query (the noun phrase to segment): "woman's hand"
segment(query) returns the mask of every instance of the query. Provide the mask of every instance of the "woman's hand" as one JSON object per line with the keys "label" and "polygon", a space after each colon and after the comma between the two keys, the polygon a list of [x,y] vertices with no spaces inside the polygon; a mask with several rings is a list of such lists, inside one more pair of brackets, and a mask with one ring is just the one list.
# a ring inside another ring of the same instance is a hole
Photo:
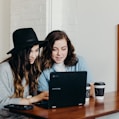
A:
{"label": "woman's hand", "polygon": [[49,92],[48,91],[44,91],[40,93],[39,96],[41,96],[42,100],[48,100],[49,98]]}
{"label": "woman's hand", "polygon": [[94,84],[90,84],[91,86],[90,93],[90,97],[94,97],[95,92],[94,91]]}
{"label": "woman's hand", "polygon": [[48,91],[44,91],[39,94],[30,98],[29,97],[29,102],[32,103],[38,102],[44,100],[48,100],[49,98],[49,92]]}
{"label": "woman's hand", "polygon": [[23,98],[20,100],[20,104],[27,105],[37,102],[44,100],[48,100],[49,98],[49,92],[48,91],[44,91],[39,94],[30,98]]}

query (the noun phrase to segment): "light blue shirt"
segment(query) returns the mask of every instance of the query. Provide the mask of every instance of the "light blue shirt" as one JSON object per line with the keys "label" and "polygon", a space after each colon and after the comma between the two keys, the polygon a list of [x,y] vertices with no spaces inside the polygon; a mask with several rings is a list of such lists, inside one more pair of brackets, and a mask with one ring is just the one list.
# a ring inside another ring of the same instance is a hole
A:
{"label": "light blue shirt", "polygon": [[[54,69],[54,65],[53,64],[52,68],[46,69],[43,71],[38,79],[38,91],[48,91],[49,89],[50,74],[52,72],[56,72],[55,67]],[[67,66],[66,69],[67,73],[69,71],[75,72],[73,71],[87,71],[87,83],[93,83],[92,77],[90,72],[85,61],[83,57],[79,56],[77,56],[78,60],[77,64],[72,66]]]}

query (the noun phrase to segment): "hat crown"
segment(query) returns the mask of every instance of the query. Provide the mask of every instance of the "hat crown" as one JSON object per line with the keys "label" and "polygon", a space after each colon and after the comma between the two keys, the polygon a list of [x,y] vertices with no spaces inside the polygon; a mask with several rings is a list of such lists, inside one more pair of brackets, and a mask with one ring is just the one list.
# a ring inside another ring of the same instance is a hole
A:
{"label": "hat crown", "polygon": [[13,35],[13,39],[14,47],[17,48],[22,47],[26,45],[30,44],[34,42],[37,42],[38,40],[38,39],[33,29],[31,28],[22,28],[24,29],[19,29],[15,31],[14,31]]}
{"label": "hat crown", "polygon": [[31,46],[38,44],[40,49],[42,47],[43,47],[48,43],[45,41],[39,41],[36,34],[32,28],[20,28],[22,29],[17,29],[17,30],[13,32],[13,40],[14,48],[8,52],[6,53],[8,54],[13,53],[11,54],[16,53],[17,53],[25,48],[29,47],[33,47]]}

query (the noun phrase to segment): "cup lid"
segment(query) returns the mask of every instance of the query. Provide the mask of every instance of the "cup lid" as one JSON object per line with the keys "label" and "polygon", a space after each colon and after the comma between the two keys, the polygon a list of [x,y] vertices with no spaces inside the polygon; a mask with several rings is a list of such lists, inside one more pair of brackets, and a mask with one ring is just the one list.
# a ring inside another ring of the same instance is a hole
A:
{"label": "cup lid", "polygon": [[105,83],[103,82],[95,82],[94,85],[105,85]]}

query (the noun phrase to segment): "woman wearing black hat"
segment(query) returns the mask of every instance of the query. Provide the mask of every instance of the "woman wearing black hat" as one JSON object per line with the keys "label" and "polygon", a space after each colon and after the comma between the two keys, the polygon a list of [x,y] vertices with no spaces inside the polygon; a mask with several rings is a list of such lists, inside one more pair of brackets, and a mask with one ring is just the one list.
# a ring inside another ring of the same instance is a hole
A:
{"label": "woman wearing black hat", "polygon": [[40,101],[41,100],[48,99],[48,92],[44,92],[37,95],[37,79],[41,72],[40,67],[40,60],[39,51],[40,47],[42,47],[46,45],[46,42],[44,41],[38,41],[38,39],[33,29],[31,28],[20,28],[22,29],[18,29],[14,32],[13,33],[13,38],[14,48],[7,53],[7,54],[11,54],[11,57],[7,59],[0,63],[0,104],[4,105],[11,104],[29,104]]}

